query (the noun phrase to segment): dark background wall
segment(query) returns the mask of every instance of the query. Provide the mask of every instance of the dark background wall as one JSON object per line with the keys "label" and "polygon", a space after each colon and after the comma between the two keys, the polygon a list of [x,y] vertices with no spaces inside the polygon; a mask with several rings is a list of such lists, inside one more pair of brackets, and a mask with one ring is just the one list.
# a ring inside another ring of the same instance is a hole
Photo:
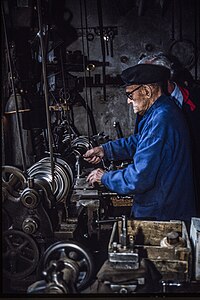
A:
{"label": "dark background wall", "polygon": [[[181,62],[192,74],[196,81],[200,79],[199,45],[200,41],[199,0],[117,0],[113,1],[109,0],[69,0],[65,1],[61,0],[42,1],[42,13],[43,23],[51,29],[48,38],[54,50],[48,54],[49,64],[47,71],[50,90],[54,91],[56,87],[57,76],[51,75],[61,71],[57,63],[60,59],[60,52],[65,63],[67,73],[77,78],[82,77],[83,88],[79,93],[90,107],[96,123],[97,132],[103,132],[112,139],[117,138],[116,129],[112,126],[116,121],[120,123],[124,136],[128,136],[134,131],[135,116],[131,107],[127,106],[127,100],[123,90],[116,79],[123,70],[137,63],[139,59],[146,55],[159,51],[163,51],[177,56]],[[36,124],[46,120],[41,99],[32,96],[38,89],[38,84],[41,84],[41,55],[38,49],[38,30],[37,1],[5,0],[4,5],[8,34],[10,43],[14,42],[16,47],[15,64],[20,77],[19,87],[26,91],[26,96],[34,103],[37,119]],[[20,165],[19,143],[15,120],[10,121],[7,116],[5,122],[4,110],[10,94],[10,90],[5,45],[3,40],[2,46],[3,68],[3,101],[2,108],[3,124],[3,153],[9,152],[3,155],[3,162]],[[92,132],[86,109],[76,103],[73,107],[74,122],[81,135],[87,135]],[[105,40],[105,74],[107,78],[107,84],[103,86],[103,57],[99,26],[101,25],[105,28],[104,35],[111,32],[111,37],[109,36],[107,46]],[[29,130],[24,127],[23,134],[28,164],[32,164],[34,160]],[[72,54],[79,55],[81,60],[83,55],[87,57],[85,64],[80,70],[67,63]],[[90,76],[94,84],[92,88],[83,78]],[[8,132],[8,127],[14,128],[14,133]],[[92,69],[87,70],[88,63]],[[50,101],[54,101],[50,93]],[[62,51],[58,52],[61,44]],[[5,34],[2,30],[2,39]],[[113,54],[111,49],[113,43]],[[59,99],[59,94],[55,96]]]}
{"label": "dark background wall", "polygon": [[[113,46],[114,50],[113,57],[106,55],[106,61],[110,63],[106,68],[106,73],[115,76],[125,69],[137,63],[141,57],[158,51],[170,52],[178,57],[191,71],[195,76],[194,59],[195,59],[192,45],[195,41],[195,1],[127,1],[102,1],[103,21],[104,26],[116,26],[118,34],[113,39]],[[126,98],[123,90],[112,86],[107,86],[106,98],[103,97],[102,89],[97,89],[93,88],[93,97],[95,120],[96,120],[98,129],[103,128],[112,138],[116,138],[116,132],[113,126],[114,121],[119,121],[125,135],[129,135],[133,130],[135,117],[131,108],[126,103]],[[89,42],[90,55],[90,59],[102,60],[102,56],[100,40],[99,36],[95,35],[93,41]],[[88,26],[93,27],[98,26],[97,6],[95,1],[87,1],[88,19]],[[76,28],[81,28],[79,1],[67,1],[67,5],[73,13],[73,18],[71,24]],[[73,51],[77,49],[82,49],[82,38],[80,35],[78,39],[67,48]],[[82,127],[84,123],[84,114],[76,113],[76,120]],[[101,68],[97,68],[90,74],[101,73]],[[198,62],[198,69],[196,77],[199,78],[199,59]],[[164,3],[164,8],[161,7],[161,3]],[[172,18],[174,13],[174,25]],[[176,41],[177,45],[173,46]],[[180,11],[182,15],[180,19]]]}

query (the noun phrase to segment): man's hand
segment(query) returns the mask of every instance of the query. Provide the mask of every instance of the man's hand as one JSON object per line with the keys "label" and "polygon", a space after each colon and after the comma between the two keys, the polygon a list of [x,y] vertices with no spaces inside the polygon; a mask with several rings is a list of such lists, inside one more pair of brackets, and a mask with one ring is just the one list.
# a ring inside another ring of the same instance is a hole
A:
{"label": "man's hand", "polygon": [[100,184],[101,183],[101,179],[103,175],[105,172],[105,171],[99,168],[94,170],[93,170],[88,176],[86,180],[88,182],[89,182],[90,185],[94,186],[95,181],[96,182]]}
{"label": "man's hand", "polygon": [[94,164],[98,164],[102,159],[104,155],[104,151],[102,146],[97,146],[99,147],[95,147],[89,150],[83,155],[84,159],[90,163]]}

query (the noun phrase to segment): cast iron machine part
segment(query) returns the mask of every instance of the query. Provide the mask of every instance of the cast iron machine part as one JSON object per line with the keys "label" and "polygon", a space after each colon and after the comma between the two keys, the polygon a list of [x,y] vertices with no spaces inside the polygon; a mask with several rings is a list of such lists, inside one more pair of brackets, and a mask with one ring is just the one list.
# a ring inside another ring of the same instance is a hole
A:
{"label": "cast iron machine part", "polygon": [[[121,220],[121,232],[119,238],[119,242],[114,241],[114,237],[112,233],[109,246],[109,250],[108,257],[109,261],[113,266],[114,268],[119,269],[119,268],[124,269],[130,268],[136,270],[139,268],[139,255],[137,249],[135,249],[133,236],[129,235],[128,234],[127,221],[127,217],[123,214],[121,218],[117,218],[116,221]],[[114,229],[117,225],[117,223],[114,223]]]}
{"label": "cast iron machine part", "polygon": [[39,255],[41,255],[49,244],[52,239],[54,241],[54,232],[59,225],[59,214],[57,206],[65,206],[65,202],[72,183],[73,178],[72,172],[67,163],[59,159],[59,163],[55,163],[55,178],[56,188],[53,195],[51,184],[51,175],[50,162],[49,158],[45,158],[31,167],[28,171],[30,177],[27,178],[20,169],[9,166],[2,166],[2,183],[4,222],[5,223],[3,227],[5,232],[3,233],[4,245],[3,254],[5,258],[3,266],[3,272],[9,280],[16,280],[24,279],[32,273],[35,269],[39,259]]}
{"label": "cast iron machine part", "polygon": [[124,214],[120,217],[116,218],[112,220],[103,220],[99,222],[100,224],[106,222],[114,222],[113,228],[110,239],[108,247],[108,259],[106,260],[97,274],[98,281],[102,284],[98,287],[93,286],[94,290],[95,293],[97,288],[99,293],[136,293],[136,292],[140,293],[150,291],[148,292],[153,292],[158,290],[159,286],[159,281],[162,277],[153,264],[148,258],[142,256],[140,251],[135,243],[134,236],[128,232],[128,223],[127,218]]}
{"label": "cast iron machine part", "polygon": [[[134,245],[133,240],[130,236],[128,239],[127,221],[127,216],[125,215],[120,216],[122,217],[116,217],[111,219],[103,220],[96,220],[96,223],[99,225],[106,223],[115,223],[114,226],[116,226],[116,222],[119,221],[123,222],[122,223],[122,231],[120,235],[120,239],[121,248],[123,249],[127,249],[128,246],[131,250],[133,253]],[[115,242],[114,241],[112,246],[115,253],[117,249],[117,247],[116,249],[117,243]],[[111,241],[113,238],[114,237],[111,237]]]}
{"label": "cast iron machine part", "polygon": [[31,294],[36,294],[40,293],[49,294],[58,294],[79,293],[88,286],[94,274],[94,267],[93,258],[89,251],[79,243],[71,241],[62,241],[64,242],[59,242],[52,245],[46,250],[41,260],[38,270],[38,274],[43,275],[44,279],[36,282],[29,287],[27,292]]}
{"label": "cast iron machine part", "polygon": [[2,252],[3,264],[3,273],[5,277],[13,280],[17,280],[22,279],[30,275],[36,268],[38,264],[39,260],[39,252],[37,244],[31,236],[21,231],[17,230],[8,230],[3,233],[3,248]]}
{"label": "cast iron machine part", "polygon": [[[29,178],[27,179],[19,169],[13,167],[6,166],[2,167],[3,205],[4,217],[3,224],[4,222],[3,242],[3,270],[4,278],[9,281],[11,285],[15,280],[15,283],[25,279],[32,275],[36,268],[41,254],[45,244],[48,240],[52,238],[53,234],[54,225],[48,214],[53,208],[53,196],[51,192],[39,183],[35,183],[33,179]],[[58,223],[58,219],[54,213],[54,224]]]}
{"label": "cast iron machine part", "polygon": [[2,169],[2,195],[3,203],[9,194],[9,196],[12,201],[17,202],[19,197],[20,197],[20,190],[22,190],[25,188],[27,179],[22,171],[15,167],[9,166],[3,166]]}
{"label": "cast iron machine part", "polygon": [[[32,166],[32,176],[30,173],[28,179],[23,175],[22,171],[16,168],[8,166],[2,166],[3,206],[5,212],[11,220],[9,225],[11,225],[4,229],[8,229],[12,224],[12,229],[18,230],[22,230],[26,233],[42,237],[48,237],[53,234],[53,229],[55,229],[58,223],[57,208],[57,204],[64,199],[66,200],[67,194],[69,191],[69,186],[71,183],[69,170],[65,169],[59,165],[56,165],[56,189],[54,195],[51,186],[51,177],[48,173],[48,159],[44,159],[43,164],[43,169],[36,175],[34,172],[38,164]],[[41,219],[43,225],[41,227]]]}
{"label": "cast iron machine part", "polygon": [[[3,210],[4,214],[3,223],[3,230],[5,231],[9,229],[20,230],[28,234],[34,234],[44,236],[47,234],[49,236],[52,232],[52,227],[47,211],[52,210],[54,206],[54,198],[52,193],[48,186],[43,185],[38,181],[31,178],[26,178],[21,170],[14,167],[8,166],[2,166],[2,188]],[[44,223],[44,226],[40,227],[40,219],[42,219]]]}
{"label": "cast iron machine part", "polygon": [[[60,158],[56,158],[56,160],[54,163],[54,196],[56,200],[56,203],[59,203],[65,201],[67,197],[73,182],[73,175],[72,171],[70,167],[64,160]],[[49,185],[53,191],[52,181],[51,170],[51,163],[50,158],[47,157],[40,160],[40,161],[36,163],[27,170],[27,172],[29,176],[42,181]]]}

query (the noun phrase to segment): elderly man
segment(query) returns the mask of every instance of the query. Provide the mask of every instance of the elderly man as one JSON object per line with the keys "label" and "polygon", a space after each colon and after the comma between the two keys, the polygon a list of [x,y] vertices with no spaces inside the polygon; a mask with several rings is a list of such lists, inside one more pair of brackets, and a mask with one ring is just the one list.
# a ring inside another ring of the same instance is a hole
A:
{"label": "elderly man", "polygon": [[103,144],[103,145],[87,151],[84,156],[87,161],[96,164],[100,162],[102,158],[110,160],[132,160],[133,162],[123,169],[106,172],[99,168],[91,172],[87,179],[91,185],[96,182],[101,183],[110,190],[122,195],[134,195],[134,200],[132,210],[132,215],[136,218],[150,218],[158,220],[166,220],[175,219],[189,221],[191,217],[195,215],[194,193],[190,147],[190,140],[188,131],[188,127],[180,109],[177,106],[165,93],[170,73],[169,69],[162,66],[145,64],[140,64],[124,70],[121,76],[126,86],[126,95],[128,98],[128,103],[132,104],[134,112],[143,116],[139,124],[137,134],[132,135],[128,138],[123,138]]}
{"label": "elderly man", "polygon": [[[139,61],[138,64],[149,64],[160,65],[170,69],[170,79],[168,82],[168,91],[171,96],[173,101],[181,108],[184,115],[186,119],[190,134],[192,143],[192,149],[193,169],[195,188],[196,207],[197,211],[197,216],[200,217],[200,154],[200,141],[199,137],[200,127],[200,120],[199,116],[200,108],[200,87],[194,84],[194,80],[190,72],[182,67],[175,57],[171,57],[167,55],[162,52],[159,52],[146,56]],[[135,125],[135,129],[134,133],[137,133],[139,123],[141,119],[141,115],[137,114]]]}

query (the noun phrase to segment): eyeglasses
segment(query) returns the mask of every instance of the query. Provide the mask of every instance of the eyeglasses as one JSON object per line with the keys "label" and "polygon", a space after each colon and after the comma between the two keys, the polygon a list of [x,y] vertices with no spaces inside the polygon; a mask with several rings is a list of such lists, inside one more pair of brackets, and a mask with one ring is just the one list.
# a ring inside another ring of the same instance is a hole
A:
{"label": "eyeglasses", "polygon": [[127,97],[131,100],[133,100],[133,98],[132,94],[141,87],[144,85],[141,85],[139,86],[130,92],[127,92],[125,93]]}

